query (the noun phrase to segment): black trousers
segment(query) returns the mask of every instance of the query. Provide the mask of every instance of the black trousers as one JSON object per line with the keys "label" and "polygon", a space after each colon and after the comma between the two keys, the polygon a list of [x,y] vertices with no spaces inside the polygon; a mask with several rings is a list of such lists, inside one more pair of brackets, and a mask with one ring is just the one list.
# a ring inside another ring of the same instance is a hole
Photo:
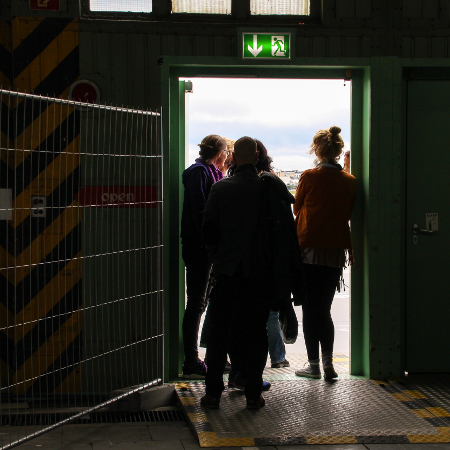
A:
{"label": "black trousers", "polygon": [[206,308],[206,294],[211,268],[211,264],[207,250],[199,245],[188,243],[183,243],[182,248],[182,256],[185,263],[186,271],[186,280],[187,302],[182,325],[185,362],[188,366],[192,366],[196,364],[198,360],[198,334],[201,317]]}
{"label": "black trousers", "polygon": [[302,320],[305,343],[309,360],[314,360],[319,359],[319,344],[323,352],[333,351],[334,341],[334,324],[331,315],[331,308],[337,286],[342,272],[341,268],[309,264],[303,263],[307,292],[308,303],[302,306],[303,316]]}
{"label": "black trousers", "polygon": [[269,313],[269,304],[261,281],[252,277],[245,278],[240,267],[232,276],[218,275],[216,285],[212,292],[212,298],[210,303],[211,329],[207,344],[208,352],[208,369],[206,377],[206,393],[214,397],[220,397],[224,389],[223,374],[228,352],[229,352],[233,367],[238,367],[245,375],[246,381],[245,394],[247,398],[255,400],[260,398],[262,386],[262,374],[266,363],[268,348],[267,325]]}

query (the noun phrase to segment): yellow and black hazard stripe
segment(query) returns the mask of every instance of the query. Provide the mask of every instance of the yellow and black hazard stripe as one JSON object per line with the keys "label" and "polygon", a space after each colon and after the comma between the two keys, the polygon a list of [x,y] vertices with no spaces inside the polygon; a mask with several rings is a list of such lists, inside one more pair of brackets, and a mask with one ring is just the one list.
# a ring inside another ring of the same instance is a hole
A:
{"label": "yellow and black hazard stripe", "polygon": [[392,395],[399,401],[406,406],[419,417],[423,419],[428,423],[436,428],[437,434],[427,435],[408,435],[408,439],[409,443],[450,443],[450,412],[441,405],[428,396],[426,392],[412,382],[409,382],[404,379],[394,378],[389,378],[389,384],[395,391]]}
{"label": "yellow and black hazard stripe", "polygon": [[0,21],[0,86],[4,89],[9,89],[11,86],[11,82],[13,77],[12,64],[12,42],[11,23],[1,20]]}
{"label": "yellow and black hazard stripe", "polygon": [[[0,352],[2,385],[14,384],[17,392],[78,392],[81,386],[81,251],[80,218],[75,197],[79,190],[79,145],[80,123],[79,113],[74,109],[48,102],[34,102],[18,100],[9,103],[4,96],[2,103],[2,148],[1,169],[1,187],[11,189],[13,200],[13,220],[0,222],[0,291],[5,294],[0,297],[0,344],[8,352]],[[67,98],[70,85],[79,78],[78,22],[72,19],[34,18],[15,17],[11,23],[2,23],[0,32],[2,37],[0,74],[15,90],[51,97]],[[47,217],[33,219],[30,214],[32,195],[46,196]]]}

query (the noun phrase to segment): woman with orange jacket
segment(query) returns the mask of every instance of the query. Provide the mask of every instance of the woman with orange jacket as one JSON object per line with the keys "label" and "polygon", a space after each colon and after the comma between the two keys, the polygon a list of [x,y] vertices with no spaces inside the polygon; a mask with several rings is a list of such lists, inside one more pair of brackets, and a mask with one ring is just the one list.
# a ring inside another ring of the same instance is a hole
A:
{"label": "woman with orange jacket", "polygon": [[314,137],[310,152],[316,156],[316,167],[302,173],[295,195],[294,213],[296,217],[297,233],[302,254],[307,290],[308,304],[302,305],[303,315],[303,329],[309,364],[307,368],[299,369],[294,373],[299,376],[314,378],[321,378],[319,354],[319,343],[322,351],[322,360],[325,380],[338,377],[333,366],[334,325],[331,315],[331,307],[335,291],[339,284],[343,269],[348,263],[353,265],[353,258],[349,223],[355,199],[356,183],[355,177],[344,171],[338,162],[344,146],[339,127],[334,126],[327,130],[319,130]]}

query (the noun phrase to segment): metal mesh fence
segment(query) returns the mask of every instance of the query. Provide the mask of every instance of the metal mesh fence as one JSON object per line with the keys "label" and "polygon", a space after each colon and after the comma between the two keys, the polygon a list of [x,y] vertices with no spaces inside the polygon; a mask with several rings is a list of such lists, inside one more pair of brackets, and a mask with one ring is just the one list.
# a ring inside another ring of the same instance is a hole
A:
{"label": "metal mesh fence", "polygon": [[1,153],[0,200],[0,409],[2,423],[11,423],[4,416],[36,414],[65,418],[54,424],[50,419],[31,435],[24,435],[19,427],[0,427],[0,448],[9,448],[145,387],[163,383],[162,273],[162,165],[160,113],[90,104],[0,90]]}

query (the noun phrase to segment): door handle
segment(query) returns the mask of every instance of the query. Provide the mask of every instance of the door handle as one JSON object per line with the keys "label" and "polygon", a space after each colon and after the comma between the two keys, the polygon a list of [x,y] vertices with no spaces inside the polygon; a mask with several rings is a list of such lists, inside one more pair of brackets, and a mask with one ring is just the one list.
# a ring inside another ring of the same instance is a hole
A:
{"label": "door handle", "polygon": [[436,233],[433,231],[424,229],[420,229],[417,224],[414,224],[413,228],[413,232],[415,235],[419,233],[422,234],[428,235]]}

